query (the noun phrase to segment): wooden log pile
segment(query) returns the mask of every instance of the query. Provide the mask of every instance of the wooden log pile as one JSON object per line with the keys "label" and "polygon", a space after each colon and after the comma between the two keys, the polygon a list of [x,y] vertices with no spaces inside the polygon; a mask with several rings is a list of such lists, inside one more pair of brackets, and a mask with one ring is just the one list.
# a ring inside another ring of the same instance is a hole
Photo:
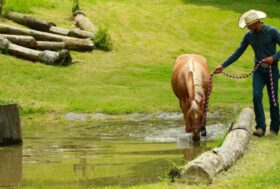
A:
{"label": "wooden log pile", "polygon": [[253,117],[253,113],[251,109],[246,108],[241,111],[238,121],[232,126],[230,131],[227,135],[223,143],[220,147],[212,149],[212,150],[205,152],[182,168],[181,171],[181,175],[183,179],[191,183],[205,183],[210,184],[212,181],[215,175],[222,171],[229,169],[244,153],[246,149],[249,142],[250,136],[250,130],[252,122]]}
{"label": "wooden log pile", "polygon": [[80,29],[69,29],[58,27],[54,23],[32,17],[19,13],[9,11],[4,14],[4,17],[28,28],[17,27],[3,24],[0,24],[0,51],[3,53],[14,55],[28,60],[37,61],[47,64],[54,65],[61,65],[65,66],[71,64],[72,60],[70,53],[71,50],[78,51],[92,51],[94,48],[94,43],[92,40],[96,32],[95,26],[82,13],[76,14],[79,15],[76,22]]}

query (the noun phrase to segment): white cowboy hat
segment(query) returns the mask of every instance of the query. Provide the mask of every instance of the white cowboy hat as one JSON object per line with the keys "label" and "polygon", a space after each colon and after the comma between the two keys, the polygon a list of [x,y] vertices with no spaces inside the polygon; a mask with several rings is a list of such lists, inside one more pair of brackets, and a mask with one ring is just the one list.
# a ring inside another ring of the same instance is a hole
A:
{"label": "white cowboy hat", "polygon": [[254,10],[250,10],[246,12],[241,15],[239,19],[239,27],[241,28],[245,28],[245,27],[254,23],[267,16],[266,13],[265,13],[261,11]]}

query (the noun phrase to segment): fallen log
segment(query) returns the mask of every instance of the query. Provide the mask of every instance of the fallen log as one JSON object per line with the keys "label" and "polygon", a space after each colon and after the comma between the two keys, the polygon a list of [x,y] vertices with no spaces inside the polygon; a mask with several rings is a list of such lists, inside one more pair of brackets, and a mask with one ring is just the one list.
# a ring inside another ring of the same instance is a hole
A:
{"label": "fallen log", "polygon": [[68,50],[63,50],[59,52],[55,52],[47,50],[42,51],[30,49],[12,43],[8,40],[2,37],[0,37],[0,50],[5,53],[7,53],[7,52],[16,56],[19,57],[30,60],[35,61],[43,62],[43,63],[51,65],[61,65],[65,66],[71,64],[72,60],[70,53]]}
{"label": "fallen log", "polygon": [[88,17],[86,17],[85,13],[84,13],[80,11],[76,11],[73,15],[74,19],[74,24],[82,30],[88,31],[93,33],[93,37],[96,34],[97,30],[96,26],[90,21]]}
{"label": "fallen log", "polygon": [[18,45],[34,49],[45,50],[55,50],[53,51],[59,50],[66,49],[65,42],[47,41],[37,41],[31,36],[18,35],[0,34],[0,37],[3,37],[7,39],[11,42]]}
{"label": "fallen log", "polygon": [[44,31],[48,31],[51,26],[55,26],[55,24],[54,23],[43,20],[40,20],[23,14],[15,12],[9,11],[4,14],[4,17],[11,20],[15,22],[26,26],[36,30]]}
{"label": "fallen log", "polygon": [[50,26],[49,32],[61,35],[73,37],[82,38],[91,38],[93,37],[93,33],[88,31],[84,31],[79,29],[73,29],[71,30],[59,27],[53,26],[51,28]]}
{"label": "fallen log", "polygon": [[18,144],[22,144],[22,138],[21,129],[19,112],[17,104],[11,104],[7,105],[0,105],[0,146],[5,146]]}
{"label": "fallen log", "polygon": [[53,50],[53,51],[65,49],[65,42],[61,42],[45,41],[37,41],[37,44],[35,48],[41,50]]}
{"label": "fallen log", "polygon": [[236,124],[234,124],[231,130],[226,137],[221,147],[215,148],[200,155],[199,157],[192,161],[182,168],[181,172],[182,178],[186,180],[191,183],[205,183],[209,184],[212,182],[213,178],[216,174],[229,168],[236,162],[238,158],[242,156],[249,142],[250,134],[250,130],[252,122],[253,114],[251,109],[245,107],[242,111]]}
{"label": "fallen log", "polygon": [[74,29],[72,30],[60,27],[57,27],[54,23],[39,19],[29,16],[19,13],[10,11],[6,13],[5,13],[4,17],[13,21],[17,23],[21,24],[30,28],[36,30],[53,33],[66,36],[81,38],[91,38],[93,37],[93,33],[88,31],[78,30],[80,29]]}
{"label": "fallen log", "polygon": [[0,34],[0,37],[3,37],[7,39],[13,43],[26,47],[35,48],[37,45],[37,43],[34,37],[31,36],[17,35],[4,34]]}
{"label": "fallen log", "polygon": [[45,32],[38,31],[30,29],[19,28],[2,24],[0,24],[0,33],[5,34],[24,35],[32,36],[37,40],[48,41],[52,41],[65,42],[65,48],[70,50],[85,51],[89,51],[93,50],[94,46],[94,45],[91,39],[87,38],[88,39],[82,39],[71,37],[54,34]]}

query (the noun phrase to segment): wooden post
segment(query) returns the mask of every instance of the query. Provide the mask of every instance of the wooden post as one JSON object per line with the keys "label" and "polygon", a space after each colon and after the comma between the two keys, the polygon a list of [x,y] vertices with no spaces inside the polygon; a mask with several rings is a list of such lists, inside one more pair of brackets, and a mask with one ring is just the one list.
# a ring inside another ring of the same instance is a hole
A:
{"label": "wooden post", "polygon": [[252,110],[246,107],[240,114],[239,118],[236,124],[234,124],[231,130],[226,137],[221,147],[208,151],[202,154],[197,158],[189,163],[184,167],[183,167],[181,172],[182,178],[187,180],[188,182],[195,183],[206,183],[210,184],[214,176],[218,173],[222,171],[226,170],[230,167],[236,162],[238,158],[242,156],[249,142],[250,134],[250,130],[252,122],[253,114]]}
{"label": "wooden post", "polygon": [[22,139],[21,128],[19,112],[18,107],[16,104],[11,104],[9,105],[0,105],[0,146],[5,146],[18,144],[22,144]]}

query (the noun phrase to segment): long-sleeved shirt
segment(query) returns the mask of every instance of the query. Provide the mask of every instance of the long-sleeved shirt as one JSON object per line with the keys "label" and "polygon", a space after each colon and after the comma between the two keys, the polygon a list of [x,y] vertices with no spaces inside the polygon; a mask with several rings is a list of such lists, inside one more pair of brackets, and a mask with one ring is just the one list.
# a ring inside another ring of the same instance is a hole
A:
{"label": "long-sleeved shirt", "polygon": [[276,52],[276,44],[280,45],[280,32],[274,27],[267,25],[263,25],[262,29],[260,31],[256,32],[252,31],[248,31],[244,36],[239,47],[236,50],[222,65],[224,68],[228,66],[237,60],[244,52],[247,49],[248,45],[251,45],[254,51],[255,55],[255,63],[257,63],[263,59],[270,56],[273,56],[274,62],[278,62],[280,57],[280,51]]}

